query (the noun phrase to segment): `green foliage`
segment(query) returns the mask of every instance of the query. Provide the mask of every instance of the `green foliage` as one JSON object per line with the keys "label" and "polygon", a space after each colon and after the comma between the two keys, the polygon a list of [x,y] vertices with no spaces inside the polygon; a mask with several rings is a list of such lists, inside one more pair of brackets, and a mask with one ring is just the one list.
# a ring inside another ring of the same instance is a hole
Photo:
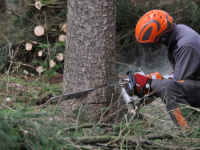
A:
{"label": "green foliage", "polygon": [[5,63],[4,61],[8,59],[9,47],[9,46],[1,44],[0,45],[0,70],[2,70]]}
{"label": "green foliage", "polygon": [[55,0],[43,0],[39,1],[43,4],[46,4],[51,3],[57,1]]}
{"label": "green foliage", "polygon": [[[58,73],[57,72],[60,68],[60,66],[58,65],[53,66],[50,70],[48,70],[44,71],[45,75],[45,77],[49,78],[49,79],[57,75]],[[62,66],[61,65],[61,67],[62,67]]]}
{"label": "green foliage", "polygon": [[41,48],[46,49],[51,46],[50,45],[50,44],[41,44],[37,47]]}
{"label": "green foliage", "polygon": [[52,117],[52,115],[50,115],[38,112],[37,114],[35,113],[29,114],[25,109],[23,110],[14,112],[13,114],[5,115],[1,113],[0,116],[0,142],[1,140],[0,148],[1,150],[14,149],[12,150],[29,149],[56,149],[54,150],[61,149],[76,149],[76,147],[71,144],[69,138],[67,138],[65,134],[62,136],[57,136],[58,131],[63,130],[64,128],[64,124],[58,124],[51,121],[46,120],[42,120],[44,116],[48,118]]}

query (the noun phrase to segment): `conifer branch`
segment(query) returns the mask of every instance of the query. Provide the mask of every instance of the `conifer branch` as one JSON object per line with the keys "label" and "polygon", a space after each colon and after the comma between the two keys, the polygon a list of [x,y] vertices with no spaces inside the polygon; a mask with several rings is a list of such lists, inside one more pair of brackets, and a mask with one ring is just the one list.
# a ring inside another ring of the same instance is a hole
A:
{"label": "conifer branch", "polygon": [[[172,15],[176,13],[180,12],[192,5],[193,3],[190,4],[179,10],[171,13],[169,14]],[[196,0],[195,2],[194,0],[194,3],[200,1],[198,0]]]}

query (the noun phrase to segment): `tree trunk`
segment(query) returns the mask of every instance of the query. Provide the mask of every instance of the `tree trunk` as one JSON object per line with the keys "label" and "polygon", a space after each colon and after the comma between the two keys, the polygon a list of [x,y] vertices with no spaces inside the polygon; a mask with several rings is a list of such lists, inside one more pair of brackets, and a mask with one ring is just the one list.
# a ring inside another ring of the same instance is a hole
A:
{"label": "tree trunk", "polygon": [[0,14],[6,13],[5,12],[5,0],[0,0]]}
{"label": "tree trunk", "polygon": [[[116,26],[115,24],[116,20],[116,0],[69,0],[68,3],[67,26],[67,31],[64,69],[63,92],[65,93],[69,93],[88,89],[96,87],[107,84],[111,84],[116,83],[117,79],[116,62],[116,52],[115,48]],[[90,93],[85,97],[81,100],[84,104],[88,104],[95,110],[103,106],[108,106],[112,98],[112,93],[115,91],[111,88],[100,88]]]}

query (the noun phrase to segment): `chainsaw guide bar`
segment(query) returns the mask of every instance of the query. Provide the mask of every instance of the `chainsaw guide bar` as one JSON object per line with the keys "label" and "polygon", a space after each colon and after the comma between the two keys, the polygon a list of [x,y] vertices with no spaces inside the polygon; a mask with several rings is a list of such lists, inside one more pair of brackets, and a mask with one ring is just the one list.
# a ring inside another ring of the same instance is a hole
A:
{"label": "chainsaw guide bar", "polygon": [[123,81],[125,82],[118,83],[116,84],[104,85],[94,88],[87,90],[80,91],[66,94],[58,96],[53,97],[48,101],[52,104],[56,104],[55,103],[63,101],[70,100],[77,98],[80,98],[85,96],[90,92],[100,88],[113,87],[113,88],[117,86],[121,86],[130,83],[127,81]]}

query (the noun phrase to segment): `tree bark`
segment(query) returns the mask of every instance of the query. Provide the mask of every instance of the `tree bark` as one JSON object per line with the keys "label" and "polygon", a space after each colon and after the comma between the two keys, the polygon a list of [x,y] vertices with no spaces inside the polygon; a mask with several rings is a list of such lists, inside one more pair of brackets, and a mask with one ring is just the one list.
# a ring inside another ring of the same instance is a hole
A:
{"label": "tree bark", "polygon": [[[66,48],[65,52],[64,81],[63,92],[68,93],[77,91],[84,90],[96,87],[106,84],[111,84],[117,82],[116,59],[115,43],[116,31],[116,24],[115,26],[116,18],[116,0],[69,0],[68,3],[67,26]],[[84,103],[88,103],[92,105],[100,107],[109,104],[111,100],[112,96],[113,89],[101,88],[97,90],[90,93],[87,97],[83,98]],[[93,106],[93,110],[95,109]]]}

